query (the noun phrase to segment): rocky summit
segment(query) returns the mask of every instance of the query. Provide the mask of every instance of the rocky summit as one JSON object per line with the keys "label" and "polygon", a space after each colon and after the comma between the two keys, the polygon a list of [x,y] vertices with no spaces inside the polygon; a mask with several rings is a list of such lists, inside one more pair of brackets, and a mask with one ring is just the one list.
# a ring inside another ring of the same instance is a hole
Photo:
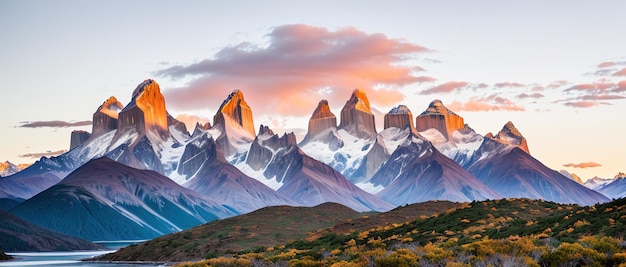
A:
{"label": "rocky summit", "polygon": [[244,99],[243,93],[239,90],[235,90],[230,94],[226,100],[224,100],[217,113],[214,117],[214,125],[220,124],[224,125],[225,121],[224,116],[226,115],[233,119],[236,123],[248,132],[249,132],[251,136],[255,136],[254,126],[252,114],[252,110],[251,109]]}
{"label": "rocky summit", "polygon": [[338,129],[343,129],[355,136],[361,138],[373,138],[377,135],[375,124],[375,120],[374,115],[371,111],[369,100],[364,92],[358,89],[353,91],[350,99],[345,104],[341,111],[341,121]]}
{"label": "rocky summit", "polygon": [[402,129],[407,128],[413,129],[414,127],[412,114],[410,110],[407,106],[403,105],[399,105],[399,106],[392,108],[389,113],[385,114],[384,121],[384,129],[391,128],[389,127],[394,127]]}
{"label": "rocky summit", "polygon": [[159,84],[149,78],[137,86],[133,93],[131,102],[119,113],[119,129],[134,128],[138,133],[143,134],[151,132],[164,139],[169,136],[167,114],[164,97],[160,92]]}
{"label": "rocky summit", "polygon": [[308,130],[306,138],[307,140],[319,134],[320,133],[332,128],[336,129],[337,125],[337,120],[335,115],[331,112],[328,101],[324,99],[320,101],[317,107],[314,111],[309,121],[308,126]]}
{"label": "rocky summit", "polygon": [[123,104],[117,100],[114,96],[112,96],[104,102],[96,111],[93,115],[92,135],[95,136],[100,136],[100,135],[117,129],[118,125],[118,116],[119,112],[123,109]]}
{"label": "rocky summit", "polygon": [[90,136],[90,133],[85,131],[80,130],[76,130],[71,132],[70,143],[70,150],[80,145],[86,141]]}
{"label": "rocky summit", "polygon": [[516,146],[530,155],[529,151],[528,146],[526,139],[522,136],[521,132],[517,129],[511,121],[508,121],[493,139],[501,143]]}
{"label": "rocky summit", "polygon": [[460,116],[451,111],[446,107],[443,104],[440,100],[434,100],[424,112],[417,116],[415,126],[417,130],[421,132],[433,128],[437,130],[448,140],[449,140],[453,132],[464,127],[464,119]]}

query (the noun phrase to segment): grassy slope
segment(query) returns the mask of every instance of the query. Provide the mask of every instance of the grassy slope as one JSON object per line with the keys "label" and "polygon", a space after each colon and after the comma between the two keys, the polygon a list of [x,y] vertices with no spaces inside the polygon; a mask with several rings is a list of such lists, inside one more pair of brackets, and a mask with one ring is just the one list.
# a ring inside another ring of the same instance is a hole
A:
{"label": "grassy slope", "polygon": [[317,257],[334,249],[347,249],[350,242],[363,249],[376,249],[381,242],[388,248],[408,246],[422,246],[429,243],[442,244],[454,238],[459,245],[498,239],[509,239],[516,236],[526,236],[557,244],[564,242],[575,242],[586,236],[598,235],[620,238],[626,231],[626,199],[588,207],[560,204],[539,200],[517,199],[505,199],[466,203],[454,203],[442,201],[421,203],[399,208],[386,213],[359,214],[337,204],[327,204],[312,208],[272,207],[259,210],[253,213],[211,223],[183,232],[159,238],[141,245],[131,246],[102,259],[107,260],[185,261],[230,254],[245,254],[251,252],[259,252],[270,259],[275,255],[285,255],[295,251],[304,251],[301,256],[293,255],[297,258],[306,255]]}
{"label": "grassy slope", "polygon": [[140,244],[124,248],[113,254],[105,255],[97,260],[128,261],[179,261],[201,259],[211,255],[216,255],[234,251],[251,250],[262,247],[269,247],[306,237],[307,233],[322,228],[329,227],[347,219],[361,217],[360,213],[338,204],[327,203],[312,208],[281,206],[264,208],[247,214],[212,222],[181,232],[165,236]]}

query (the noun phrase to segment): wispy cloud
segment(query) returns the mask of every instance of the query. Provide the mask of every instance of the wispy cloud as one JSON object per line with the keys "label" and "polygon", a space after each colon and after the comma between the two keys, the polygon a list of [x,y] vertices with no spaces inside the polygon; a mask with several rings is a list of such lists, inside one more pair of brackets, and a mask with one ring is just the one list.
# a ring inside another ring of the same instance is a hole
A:
{"label": "wispy cloud", "polygon": [[524,107],[517,104],[513,101],[507,98],[503,97],[494,94],[486,97],[472,97],[466,102],[453,101],[449,106],[450,109],[456,111],[466,111],[470,112],[491,111],[523,111],[527,110]]}
{"label": "wispy cloud", "polygon": [[46,157],[57,156],[67,152],[67,150],[60,150],[56,151],[49,151],[37,153],[31,153],[19,155],[17,156],[24,158],[33,158],[38,159],[42,157]]}
{"label": "wispy cloud", "polygon": [[444,83],[430,88],[422,91],[419,93],[422,95],[426,95],[440,93],[448,93],[459,90],[469,85],[467,84],[469,83],[465,82],[452,81],[450,82]]}
{"label": "wispy cloud", "polygon": [[87,126],[92,124],[92,122],[90,121],[66,122],[68,121],[36,121],[32,122],[24,122],[24,124],[18,126],[18,127],[29,128],[33,128],[50,127],[57,128],[72,127]]}
{"label": "wispy cloud", "polygon": [[[157,71],[155,75],[176,79],[186,77],[198,77],[185,86],[163,91],[170,107],[181,110],[189,110],[218,106],[228,93],[235,89],[239,89],[246,95],[246,100],[257,114],[289,114],[297,116],[308,115],[322,98],[333,99],[348,99],[352,91],[356,88],[364,90],[374,105],[391,106],[403,100],[405,96],[396,89],[411,84],[431,81],[431,78],[417,77],[413,75],[420,67],[402,65],[409,59],[415,59],[418,54],[432,52],[428,48],[399,39],[394,39],[379,33],[366,33],[354,28],[342,28],[335,31],[324,28],[305,25],[283,25],[275,28],[266,35],[267,45],[261,45],[245,42],[222,48],[218,52],[199,62],[187,65],[178,65]],[[329,104],[335,107],[343,106],[343,101]]]}
{"label": "wispy cloud", "polygon": [[512,87],[516,88],[523,87],[527,86],[524,84],[514,82],[505,82],[501,83],[498,83],[494,84],[494,86],[499,88],[506,87]]}
{"label": "wispy cloud", "polygon": [[594,162],[583,162],[581,163],[571,163],[563,164],[564,167],[583,168],[590,168],[603,166],[601,164]]}
{"label": "wispy cloud", "polygon": [[539,93],[534,93],[530,94],[524,93],[520,93],[522,94],[517,95],[517,98],[522,99],[528,98],[532,98],[536,99],[543,98],[544,96],[543,94]]}

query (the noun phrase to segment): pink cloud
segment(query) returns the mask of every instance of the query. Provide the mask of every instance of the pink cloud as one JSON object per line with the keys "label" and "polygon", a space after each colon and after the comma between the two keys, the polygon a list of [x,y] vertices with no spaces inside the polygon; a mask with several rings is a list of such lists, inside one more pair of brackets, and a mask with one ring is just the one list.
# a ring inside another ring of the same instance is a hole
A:
{"label": "pink cloud", "polygon": [[601,164],[594,162],[583,162],[581,163],[571,163],[563,164],[564,167],[583,168],[590,168],[603,166]]}
{"label": "pink cloud", "polygon": [[572,102],[565,102],[564,104],[567,106],[579,108],[586,108],[593,107],[599,105],[599,103],[594,101],[576,101]]}
{"label": "pink cloud", "polygon": [[457,112],[464,111],[472,112],[487,111],[525,111],[526,109],[522,106],[517,105],[517,104],[509,99],[501,97],[494,95],[486,97],[475,97],[469,98],[471,99],[464,103],[457,101],[453,101],[449,106],[450,109]]}
{"label": "pink cloud", "polygon": [[568,81],[562,80],[558,80],[560,81],[556,81],[552,82],[546,86],[546,88],[551,89],[555,89],[563,86],[569,83]]}
{"label": "pink cloud", "polygon": [[618,82],[617,86],[618,87],[613,89],[613,92],[621,93],[622,92],[626,92],[626,80],[624,80],[619,82]]}
{"label": "pink cloud", "polygon": [[420,93],[421,95],[425,95],[439,93],[449,93],[453,91],[458,90],[468,85],[468,83],[466,82],[461,82],[451,81],[453,82],[448,82],[425,90]]}
{"label": "pink cloud", "polygon": [[499,88],[506,87],[512,87],[517,88],[526,86],[525,85],[520,83],[512,82],[505,82],[501,83],[498,83],[494,84],[494,86]]}
{"label": "pink cloud", "polygon": [[613,72],[613,76],[626,76],[626,68],[622,68],[622,69],[614,73]]}
{"label": "pink cloud", "polygon": [[334,31],[324,28],[305,25],[283,25],[275,28],[266,35],[268,45],[263,47],[245,42],[223,48],[210,58],[193,64],[175,66],[158,71],[157,75],[174,79],[201,76],[185,86],[163,91],[170,107],[180,110],[191,110],[201,108],[217,108],[225,97],[235,89],[239,89],[244,93],[246,100],[256,114],[289,114],[295,116],[309,115],[315,108],[321,98],[338,99],[330,103],[333,108],[341,107],[356,87],[366,92],[372,105],[390,106],[402,101],[405,97],[396,88],[411,84],[430,81],[434,78],[416,77],[412,75],[418,67],[414,66],[408,67],[397,63],[413,58],[420,53],[432,52],[427,48],[398,39],[392,39],[380,33],[369,34],[353,28],[344,28]]}
{"label": "pink cloud", "polygon": [[517,98],[523,99],[526,98],[536,98],[534,99],[543,98],[544,96],[544,95],[540,93],[536,93],[530,94],[522,93],[518,95],[517,94]]}
{"label": "pink cloud", "polygon": [[603,68],[610,67],[616,65],[616,63],[611,61],[607,61],[609,62],[603,62],[598,65],[597,68]]}

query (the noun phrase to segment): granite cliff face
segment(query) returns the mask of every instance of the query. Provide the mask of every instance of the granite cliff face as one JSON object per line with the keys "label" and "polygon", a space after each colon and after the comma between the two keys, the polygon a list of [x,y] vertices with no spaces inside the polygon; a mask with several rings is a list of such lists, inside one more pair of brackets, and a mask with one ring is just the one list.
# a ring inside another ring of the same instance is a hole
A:
{"label": "granite cliff face", "polygon": [[245,102],[243,93],[239,90],[234,90],[222,104],[219,109],[217,113],[214,117],[214,125],[220,124],[224,125],[225,123],[224,116],[226,115],[233,119],[233,121],[243,128],[245,131],[249,132],[251,136],[255,136],[254,125],[253,120],[252,111],[247,102]]}
{"label": "granite cliff face", "polygon": [[440,100],[434,100],[424,112],[417,116],[415,126],[418,132],[422,132],[432,128],[438,130],[449,141],[453,132],[464,127],[465,124],[463,118],[446,108]]}
{"label": "granite cliff face", "polygon": [[96,111],[93,115],[92,132],[92,136],[99,136],[103,134],[117,129],[118,125],[118,116],[119,112],[123,109],[123,105],[113,96],[112,96],[104,102]]}
{"label": "granite cliff face", "polygon": [[375,138],[376,134],[375,121],[374,115],[371,111],[369,100],[364,92],[358,89],[353,91],[350,99],[345,104],[341,111],[341,121],[339,127],[340,131],[342,129],[351,134],[357,137],[366,139]]}
{"label": "granite cliff face", "polygon": [[164,140],[169,137],[167,113],[165,105],[165,100],[160,91],[159,85],[155,81],[148,79],[137,86],[132,95],[132,100],[119,114],[118,118],[119,124],[118,128],[121,130],[128,128],[134,128],[140,134],[152,133]]}
{"label": "granite cliff face", "polygon": [[70,145],[70,150],[81,145],[83,143],[89,139],[90,135],[90,133],[85,131],[80,130],[76,130],[71,132]]}
{"label": "granite cliff face", "polygon": [[234,90],[223,102],[214,117],[214,124],[213,128],[218,128],[221,132],[219,137],[215,137],[218,144],[223,150],[225,155],[228,156],[235,154],[239,152],[243,152],[238,145],[245,144],[249,144],[255,137],[254,125],[252,111],[248,104],[245,102],[243,93],[238,90]]}
{"label": "granite cliff face", "polygon": [[324,99],[320,101],[317,107],[314,111],[309,121],[307,134],[304,139],[307,140],[329,129],[337,129],[337,120],[335,115],[331,111],[327,100]]}
{"label": "granite cliff face", "polygon": [[412,114],[410,110],[407,106],[403,105],[399,105],[388,112],[384,117],[384,129],[391,128],[389,127],[394,127],[402,129],[407,128],[414,129],[413,118]]}

